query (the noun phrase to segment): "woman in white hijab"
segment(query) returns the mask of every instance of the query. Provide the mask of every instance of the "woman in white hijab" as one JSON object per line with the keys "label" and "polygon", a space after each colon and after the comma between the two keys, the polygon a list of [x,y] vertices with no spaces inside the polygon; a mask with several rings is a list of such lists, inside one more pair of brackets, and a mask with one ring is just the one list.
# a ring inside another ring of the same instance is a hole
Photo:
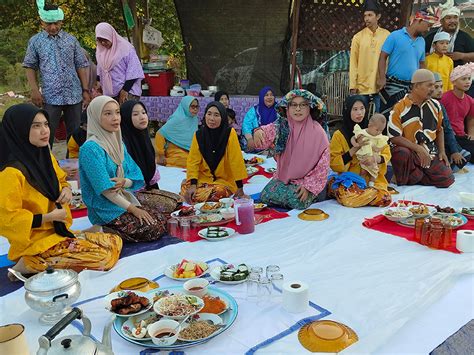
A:
{"label": "woman in white hijab", "polygon": [[140,169],[128,153],[122,139],[120,124],[121,120],[119,103],[109,96],[99,96],[92,100],[87,110],[88,120],[87,140],[80,149],[79,160],[82,195],[84,202],[87,206],[89,220],[96,225],[101,225],[121,236],[124,241],[138,242],[156,240],[166,232],[166,218],[160,213],[156,212],[145,206],[141,206],[132,192],[144,187],[144,179]]}

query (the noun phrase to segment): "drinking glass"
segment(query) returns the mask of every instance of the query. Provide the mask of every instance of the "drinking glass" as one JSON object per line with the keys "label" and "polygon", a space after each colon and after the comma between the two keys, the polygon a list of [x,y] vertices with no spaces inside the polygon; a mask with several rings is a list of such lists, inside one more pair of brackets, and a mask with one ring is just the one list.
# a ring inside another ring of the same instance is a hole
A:
{"label": "drinking glass", "polygon": [[186,241],[190,236],[191,225],[191,221],[188,219],[182,219],[180,222],[181,232],[182,238]]}
{"label": "drinking glass", "polygon": [[263,273],[263,269],[262,267],[254,266],[256,267],[251,267],[251,273],[261,274]]}
{"label": "drinking glass", "polygon": [[271,275],[271,281],[273,290],[272,291],[272,300],[277,303],[281,302],[282,300],[282,288],[284,280],[284,278],[283,274],[279,273],[275,273]]}
{"label": "drinking glass", "polygon": [[266,277],[270,279],[271,279],[271,275],[280,271],[280,267],[277,265],[268,265],[266,268]]}
{"label": "drinking glass", "polygon": [[268,304],[271,300],[272,294],[272,288],[273,288],[271,280],[266,277],[261,277],[258,284],[258,304],[265,305],[263,306],[268,305]]}
{"label": "drinking glass", "polygon": [[258,289],[260,278],[260,274],[251,272],[248,277],[246,282],[247,288],[246,299],[251,302],[255,302],[258,300],[259,292],[259,287]]}
{"label": "drinking glass", "polygon": [[167,221],[168,231],[169,235],[174,236],[172,237],[177,237],[178,233],[179,223],[177,219],[172,218]]}

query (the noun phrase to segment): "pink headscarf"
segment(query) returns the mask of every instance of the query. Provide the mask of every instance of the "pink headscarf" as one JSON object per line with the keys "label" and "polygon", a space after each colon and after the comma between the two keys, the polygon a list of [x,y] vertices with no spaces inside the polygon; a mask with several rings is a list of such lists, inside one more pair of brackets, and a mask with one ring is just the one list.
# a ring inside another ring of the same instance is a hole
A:
{"label": "pink headscarf", "polygon": [[98,43],[96,49],[96,55],[97,63],[103,70],[105,76],[100,78],[105,93],[112,93],[112,80],[110,72],[115,65],[124,57],[128,55],[131,49],[134,48],[130,43],[117,33],[115,29],[109,23],[102,22],[97,25],[95,30],[96,38],[103,38],[108,40],[112,43],[112,47],[108,49]]}
{"label": "pink headscarf", "polygon": [[316,166],[325,150],[330,146],[326,134],[320,124],[312,119],[310,114],[304,120],[299,122],[294,120],[287,111],[288,122],[290,131],[285,149],[279,156],[276,156],[277,166],[276,178],[286,184],[292,180],[304,178]]}
{"label": "pink headscarf", "polygon": [[455,67],[452,72],[450,76],[451,83],[458,79],[464,76],[469,75],[473,76],[472,75],[474,72],[474,62],[470,62],[470,63]]}

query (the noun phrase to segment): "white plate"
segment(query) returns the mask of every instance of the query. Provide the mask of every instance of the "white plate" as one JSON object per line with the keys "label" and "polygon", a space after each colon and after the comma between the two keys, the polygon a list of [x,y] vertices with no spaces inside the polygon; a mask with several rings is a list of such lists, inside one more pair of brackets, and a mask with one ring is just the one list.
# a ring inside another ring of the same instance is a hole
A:
{"label": "white plate", "polygon": [[201,275],[190,278],[177,278],[173,276],[173,273],[175,269],[179,264],[171,265],[166,268],[164,273],[168,278],[179,281],[185,281],[193,279],[200,278],[207,274],[209,270],[209,264],[208,266],[205,262],[204,264],[206,264],[207,268]]}
{"label": "white plate", "polygon": [[[198,312],[204,308],[204,301],[200,298],[196,296],[192,295],[180,294],[174,294],[174,295],[166,297],[164,297],[160,299],[153,305],[153,309],[157,314],[161,316],[179,321],[180,320],[182,320],[188,316],[191,316],[198,313]],[[174,316],[166,315],[162,313],[160,313],[159,307],[162,302],[166,299],[173,296],[177,296],[175,295],[181,295],[187,298],[192,298],[196,300],[196,303],[198,303],[198,307],[192,312],[188,314],[180,316]]]}
{"label": "white plate", "polygon": [[269,167],[271,168],[266,168],[263,170],[267,173],[271,173],[271,174],[275,173],[277,169],[273,167]]}
{"label": "white plate", "polygon": [[222,221],[224,219],[222,215],[219,213],[214,213],[210,214],[204,214],[199,217],[195,222],[198,224],[213,223]]}
{"label": "white plate", "polygon": [[[200,321],[210,321],[215,325],[220,325],[224,324],[222,318],[215,314],[209,313],[201,313],[195,315],[191,317],[193,320]],[[222,326],[217,329],[207,337],[204,338],[189,340],[181,338],[178,334],[178,340],[184,341],[185,342],[189,342],[205,340],[212,337],[214,334],[222,329]],[[183,329],[188,328],[190,324],[188,319],[181,327]]]}
{"label": "white plate", "polygon": [[220,207],[209,210],[201,210],[202,206],[207,203],[208,204],[214,206],[218,204],[218,203],[216,202],[206,202],[204,203],[198,203],[194,205],[194,208],[200,212],[202,214],[212,214],[217,213],[221,210],[220,209],[224,207],[225,206],[221,203],[219,203],[222,206],[218,206]]}
{"label": "white plate", "polygon": [[200,211],[196,209],[195,208],[195,213],[194,215],[186,216],[180,216],[179,214],[180,210],[175,211],[171,213],[171,217],[178,219],[187,219],[185,218],[191,219],[197,217],[199,214],[200,216]]}
{"label": "white plate", "polygon": [[208,228],[201,229],[198,233],[198,235],[202,238],[207,240],[213,242],[224,240],[230,238],[234,233],[235,235],[235,230],[231,228],[223,227],[216,227],[228,233],[228,236],[223,237],[209,238],[207,236],[207,232]]}
{"label": "white plate", "polygon": [[122,327],[122,331],[123,335],[130,339],[138,341],[151,341],[151,337],[147,334],[142,338],[134,337],[131,332],[135,328],[134,323],[138,323],[149,318],[154,319],[153,321],[149,322],[148,326],[162,318],[163,317],[158,315],[153,311],[149,311],[145,313],[137,316],[133,316],[129,318],[123,323]]}
{"label": "white plate", "polygon": [[238,281],[224,281],[220,280],[220,276],[221,268],[219,265],[211,270],[210,275],[213,279],[221,283],[226,284],[232,285],[239,284],[243,283],[247,281],[248,277],[246,279]]}
{"label": "white plate", "polygon": [[[254,211],[258,212],[263,210],[264,209],[268,207],[267,204],[262,203],[258,203],[258,204],[254,204]],[[256,206],[258,205],[258,207]]]}
{"label": "white plate", "polygon": [[246,169],[248,175],[250,175],[254,174],[258,172],[258,169],[252,166],[247,166]]}
{"label": "white plate", "polygon": [[[119,317],[129,318],[130,317],[139,315],[144,313],[148,311],[153,305],[153,297],[151,294],[137,291],[119,291],[108,294],[105,298],[105,308],[112,313]],[[147,298],[149,302],[148,306],[143,308],[138,312],[125,315],[122,315],[113,311],[111,311],[111,301],[117,298],[121,297],[125,297],[129,292],[133,292],[137,295],[141,297],[145,297]]]}
{"label": "white plate", "polygon": [[431,206],[425,206],[428,208],[429,212],[428,214],[416,214],[409,210],[412,208],[418,206],[416,205],[408,208],[409,211],[413,213],[413,217],[418,218],[426,217],[435,213],[436,213],[436,208],[435,208]]}

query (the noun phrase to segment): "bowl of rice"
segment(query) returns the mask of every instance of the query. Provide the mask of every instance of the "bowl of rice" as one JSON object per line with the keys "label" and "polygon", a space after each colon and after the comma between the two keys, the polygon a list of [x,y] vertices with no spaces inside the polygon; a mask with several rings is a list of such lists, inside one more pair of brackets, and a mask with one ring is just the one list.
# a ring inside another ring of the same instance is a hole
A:
{"label": "bowl of rice", "polygon": [[182,320],[187,317],[195,314],[202,310],[204,306],[204,301],[200,298],[196,296],[190,295],[178,294],[174,294],[160,299],[154,304],[153,308],[156,313],[161,316],[177,320]]}

